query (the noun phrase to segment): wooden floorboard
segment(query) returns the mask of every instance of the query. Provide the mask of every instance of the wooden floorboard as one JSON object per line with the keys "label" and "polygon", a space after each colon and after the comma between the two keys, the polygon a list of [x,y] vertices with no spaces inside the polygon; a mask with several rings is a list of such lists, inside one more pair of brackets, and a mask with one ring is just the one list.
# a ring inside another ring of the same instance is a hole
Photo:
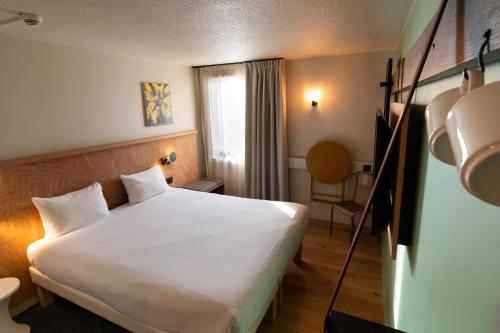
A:
{"label": "wooden floorboard", "polygon": [[[305,333],[322,332],[324,317],[349,245],[350,229],[349,225],[335,224],[333,237],[329,237],[329,222],[314,220],[310,220],[303,243],[303,262],[300,267],[292,263],[283,281],[283,302],[275,322],[271,323],[264,321],[259,328],[258,333],[278,332]],[[363,234],[356,250],[337,302],[335,309],[339,311],[378,323],[383,324],[381,250],[378,238],[367,234]]]}

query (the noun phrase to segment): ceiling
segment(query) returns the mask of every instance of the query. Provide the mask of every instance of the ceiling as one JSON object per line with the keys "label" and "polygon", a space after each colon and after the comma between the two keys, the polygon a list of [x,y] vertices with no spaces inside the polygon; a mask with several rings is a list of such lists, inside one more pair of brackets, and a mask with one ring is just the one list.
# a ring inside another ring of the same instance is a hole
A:
{"label": "ceiling", "polygon": [[202,1],[182,0],[0,0],[0,22],[9,20],[21,11],[32,12],[43,16],[43,25],[30,27],[21,22],[0,25],[0,33],[23,38],[73,46],[89,49],[192,65],[208,64],[274,57],[297,58],[395,49],[414,0],[222,0]]}

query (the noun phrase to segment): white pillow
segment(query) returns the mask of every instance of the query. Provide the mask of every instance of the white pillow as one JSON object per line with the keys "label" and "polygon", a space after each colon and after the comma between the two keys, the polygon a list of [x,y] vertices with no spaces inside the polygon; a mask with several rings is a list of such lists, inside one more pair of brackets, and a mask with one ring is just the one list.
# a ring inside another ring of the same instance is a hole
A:
{"label": "white pillow", "polygon": [[159,194],[167,190],[169,187],[165,181],[163,173],[159,167],[156,166],[141,172],[130,175],[122,175],[121,179],[126,189],[128,195],[129,203],[134,204],[143,201]]}
{"label": "white pillow", "polygon": [[108,207],[102,192],[102,187],[99,183],[95,183],[83,189],[65,194],[61,196],[49,198],[41,198],[33,197],[32,200],[38,210],[42,220],[46,239],[52,239],[93,223],[110,214],[109,213]]}

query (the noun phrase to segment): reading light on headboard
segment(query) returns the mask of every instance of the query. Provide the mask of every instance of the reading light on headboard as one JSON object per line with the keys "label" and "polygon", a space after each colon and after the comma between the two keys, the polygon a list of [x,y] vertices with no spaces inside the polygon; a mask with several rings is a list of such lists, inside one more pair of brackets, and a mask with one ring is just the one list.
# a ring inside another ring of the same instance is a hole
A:
{"label": "reading light on headboard", "polygon": [[160,160],[161,164],[164,165],[169,164],[176,161],[177,157],[176,153],[173,151],[167,156],[161,157]]}

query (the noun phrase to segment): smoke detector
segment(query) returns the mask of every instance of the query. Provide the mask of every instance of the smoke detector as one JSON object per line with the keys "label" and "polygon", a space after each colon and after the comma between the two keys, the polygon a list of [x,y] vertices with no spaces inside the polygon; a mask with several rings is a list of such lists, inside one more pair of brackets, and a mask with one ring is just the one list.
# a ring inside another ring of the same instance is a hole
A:
{"label": "smoke detector", "polygon": [[31,13],[20,13],[21,20],[22,19],[25,23],[27,25],[32,26],[36,26],[42,23],[43,22],[43,18],[41,16]]}

